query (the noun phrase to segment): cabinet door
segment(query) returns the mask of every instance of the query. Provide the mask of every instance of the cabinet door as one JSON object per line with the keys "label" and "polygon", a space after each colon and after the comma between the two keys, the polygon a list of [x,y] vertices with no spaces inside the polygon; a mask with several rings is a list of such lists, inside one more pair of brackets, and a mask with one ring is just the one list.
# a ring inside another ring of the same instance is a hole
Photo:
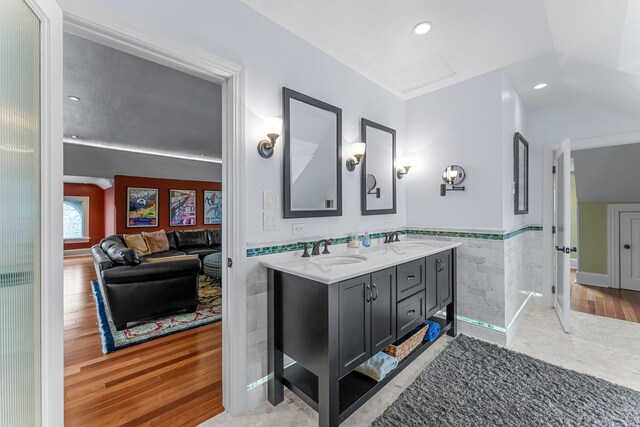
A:
{"label": "cabinet door", "polygon": [[345,375],[370,357],[371,327],[370,311],[371,307],[370,301],[371,297],[370,275],[361,276],[339,283],[339,305],[340,377]]}
{"label": "cabinet door", "polygon": [[429,318],[439,311],[440,305],[440,301],[438,295],[438,274],[439,262],[438,264],[439,254],[433,255],[426,258],[425,269],[426,293],[426,317]]}
{"label": "cabinet door", "polygon": [[451,251],[444,252],[446,253],[437,254],[437,256],[440,261],[437,275],[439,307],[444,307],[452,302],[452,272],[451,268],[452,260],[452,255]]}
{"label": "cabinet door", "polygon": [[371,279],[372,300],[371,303],[371,355],[375,354],[382,350],[388,345],[395,341],[396,333],[396,268],[392,267],[372,274]]}

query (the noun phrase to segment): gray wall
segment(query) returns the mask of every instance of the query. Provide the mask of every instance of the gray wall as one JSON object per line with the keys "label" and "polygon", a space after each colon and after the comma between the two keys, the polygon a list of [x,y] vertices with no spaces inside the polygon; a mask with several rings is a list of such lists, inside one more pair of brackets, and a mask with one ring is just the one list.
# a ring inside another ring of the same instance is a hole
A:
{"label": "gray wall", "polygon": [[572,155],[574,162],[577,198],[579,202],[590,201],[635,201],[640,200],[640,168],[638,164],[640,160],[640,143],[620,146],[574,151]]}
{"label": "gray wall", "polygon": [[222,181],[222,164],[216,163],[204,162],[120,151],[98,148],[64,144],[64,175],[112,178],[116,175],[138,176],[171,179],[213,181]]}

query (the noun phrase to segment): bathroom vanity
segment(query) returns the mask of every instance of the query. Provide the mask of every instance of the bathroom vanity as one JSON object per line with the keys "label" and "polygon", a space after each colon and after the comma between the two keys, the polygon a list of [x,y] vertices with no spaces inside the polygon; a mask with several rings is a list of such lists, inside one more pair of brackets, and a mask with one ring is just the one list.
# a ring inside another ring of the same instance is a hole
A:
{"label": "bathroom vanity", "polygon": [[[411,334],[429,318],[442,326],[439,338],[446,333],[456,335],[455,301],[456,289],[456,250],[458,243],[424,240],[405,240],[364,249],[332,248],[332,254],[305,258],[299,257],[262,262],[268,268],[269,370],[268,399],[274,406],[283,401],[284,385],[318,412],[320,426],[338,426],[433,343],[424,341],[380,382],[354,371],[356,367],[389,345]],[[296,362],[284,367],[284,355]],[[446,315],[438,314],[444,308]]]}

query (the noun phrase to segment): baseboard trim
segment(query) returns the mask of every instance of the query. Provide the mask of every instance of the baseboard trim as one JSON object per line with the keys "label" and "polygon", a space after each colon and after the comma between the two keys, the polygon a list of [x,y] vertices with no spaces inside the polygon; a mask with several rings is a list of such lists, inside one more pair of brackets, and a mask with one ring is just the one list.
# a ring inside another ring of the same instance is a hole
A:
{"label": "baseboard trim", "polygon": [[530,293],[524,301],[515,316],[507,326],[506,335],[506,346],[509,346],[516,335],[524,319],[528,313],[530,305],[531,305],[530,300],[534,297],[541,297],[541,295]]}
{"label": "baseboard trim", "polygon": [[460,333],[474,337],[499,345],[506,346],[507,344],[507,336],[506,332],[488,328],[475,324],[462,321],[458,321],[457,330]]}
{"label": "baseboard trim", "polygon": [[577,271],[576,276],[576,283],[592,286],[605,287],[611,287],[611,281],[609,275],[593,273]]}
{"label": "baseboard trim", "polygon": [[570,259],[570,268],[575,269],[579,268],[578,267],[577,259],[572,259],[574,258]]}
{"label": "baseboard trim", "polygon": [[91,253],[91,249],[89,248],[85,248],[81,249],[76,249],[64,250],[64,257],[68,257],[81,256],[90,255]]}

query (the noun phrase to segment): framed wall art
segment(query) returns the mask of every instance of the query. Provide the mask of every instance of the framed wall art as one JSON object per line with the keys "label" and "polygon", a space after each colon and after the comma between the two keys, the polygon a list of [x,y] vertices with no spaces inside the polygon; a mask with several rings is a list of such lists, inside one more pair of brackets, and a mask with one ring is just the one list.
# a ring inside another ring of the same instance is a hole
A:
{"label": "framed wall art", "polygon": [[213,225],[222,224],[222,191],[214,191],[204,190],[204,225]]}
{"label": "framed wall art", "polygon": [[127,187],[127,228],[144,227],[158,227],[158,189],[150,188]]}
{"label": "framed wall art", "polygon": [[196,190],[189,190],[171,189],[169,197],[170,197],[170,226],[184,226],[195,225],[197,224],[196,213]]}

